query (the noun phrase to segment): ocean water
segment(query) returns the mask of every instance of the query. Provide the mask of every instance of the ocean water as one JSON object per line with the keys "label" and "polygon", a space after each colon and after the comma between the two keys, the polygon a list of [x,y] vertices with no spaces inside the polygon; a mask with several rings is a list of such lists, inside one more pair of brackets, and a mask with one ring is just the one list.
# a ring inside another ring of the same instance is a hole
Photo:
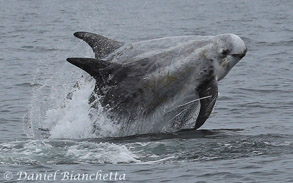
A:
{"label": "ocean water", "polygon": [[[293,100],[292,96],[293,90],[293,1],[289,0],[280,1],[270,0],[249,1],[241,0],[169,1],[142,0],[72,1],[0,0],[0,144],[0,182],[87,182],[118,181],[119,176],[125,182],[190,182],[195,183],[226,182],[293,182]],[[245,42],[248,48],[247,54],[219,84],[220,95],[213,114],[198,131],[188,131],[170,134],[157,134],[122,137],[114,136],[119,128],[103,115],[102,111],[90,111],[87,101],[95,83],[82,71],[66,62],[66,57],[94,57],[91,48],[71,35],[77,31],[85,31],[94,32],[120,41],[127,42],[170,36],[193,35],[215,35],[225,33],[233,33],[239,35]],[[92,122],[88,115],[89,111],[101,119],[97,125],[100,129],[99,133],[92,134]],[[94,174],[99,174],[96,180],[82,180],[77,174]],[[69,91],[74,93],[72,101],[65,99]],[[45,180],[44,175],[58,175],[54,178]],[[110,173],[119,174],[116,178],[109,179]],[[81,89],[72,88],[78,80]],[[35,176],[42,173],[42,178]]]}

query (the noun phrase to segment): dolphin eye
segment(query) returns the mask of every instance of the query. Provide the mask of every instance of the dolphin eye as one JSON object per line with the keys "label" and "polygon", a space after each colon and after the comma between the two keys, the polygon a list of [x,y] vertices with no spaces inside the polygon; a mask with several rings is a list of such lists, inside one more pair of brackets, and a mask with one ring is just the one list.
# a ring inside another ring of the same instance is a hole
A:
{"label": "dolphin eye", "polygon": [[225,56],[228,55],[230,51],[227,49],[223,49],[221,53],[224,57]]}

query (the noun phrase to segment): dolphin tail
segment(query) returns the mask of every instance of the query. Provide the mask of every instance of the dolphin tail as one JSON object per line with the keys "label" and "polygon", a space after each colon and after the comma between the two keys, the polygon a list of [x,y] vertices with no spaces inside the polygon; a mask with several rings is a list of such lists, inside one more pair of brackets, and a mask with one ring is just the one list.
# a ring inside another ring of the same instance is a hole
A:
{"label": "dolphin tail", "polygon": [[89,44],[90,47],[92,48],[96,58],[99,59],[103,58],[107,56],[114,51],[123,45],[123,43],[118,41],[112,40],[103,36],[92,33],[86,32],[75,32],[74,35],[76,37],[83,40],[84,41]]}

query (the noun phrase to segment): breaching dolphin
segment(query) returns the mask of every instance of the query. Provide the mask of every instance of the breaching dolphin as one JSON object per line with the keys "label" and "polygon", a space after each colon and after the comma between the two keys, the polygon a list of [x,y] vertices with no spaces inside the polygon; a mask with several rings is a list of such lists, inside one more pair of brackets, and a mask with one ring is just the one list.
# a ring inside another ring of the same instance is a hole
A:
{"label": "breaching dolphin", "polygon": [[218,94],[218,81],[224,78],[234,65],[236,64],[245,56],[247,49],[242,39],[238,36],[234,34],[223,34],[215,36],[186,36],[168,37],[130,43],[125,43],[113,40],[93,33],[83,32],[75,32],[74,36],[83,40],[90,45],[95,54],[95,58],[68,58],[67,61],[76,66],[82,69],[92,76],[96,81],[95,88],[89,101],[93,108],[98,107],[97,102],[103,107],[111,119],[118,121],[127,135],[136,134],[178,131],[182,129],[197,129],[203,125],[210,115],[214,107]]}

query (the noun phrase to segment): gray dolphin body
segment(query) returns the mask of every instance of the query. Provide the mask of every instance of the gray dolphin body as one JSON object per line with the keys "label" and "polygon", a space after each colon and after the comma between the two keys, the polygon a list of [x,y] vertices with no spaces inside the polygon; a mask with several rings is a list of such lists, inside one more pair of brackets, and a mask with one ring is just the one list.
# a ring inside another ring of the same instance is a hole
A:
{"label": "gray dolphin body", "polygon": [[84,32],[76,32],[74,35],[88,43],[92,48],[95,54],[95,58],[68,58],[67,61],[76,66],[82,69],[92,76],[96,81],[96,85],[93,93],[90,102],[93,107],[97,107],[97,96],[99,96],[99,102],[112,118],[120,123],[127,135],[142,133],[168,132],[192,128],[197,129],[202,126],[208,118],[212,111],[216,101],[218,93],[217,82],[223,78],[239,60],[245,56],[247,50],[245,44],[237,35],[231,34],[224,34],[216,36],[191,36],[169,37],[138,42],[132,43],[124,43],[112,40],[96,34]]}

